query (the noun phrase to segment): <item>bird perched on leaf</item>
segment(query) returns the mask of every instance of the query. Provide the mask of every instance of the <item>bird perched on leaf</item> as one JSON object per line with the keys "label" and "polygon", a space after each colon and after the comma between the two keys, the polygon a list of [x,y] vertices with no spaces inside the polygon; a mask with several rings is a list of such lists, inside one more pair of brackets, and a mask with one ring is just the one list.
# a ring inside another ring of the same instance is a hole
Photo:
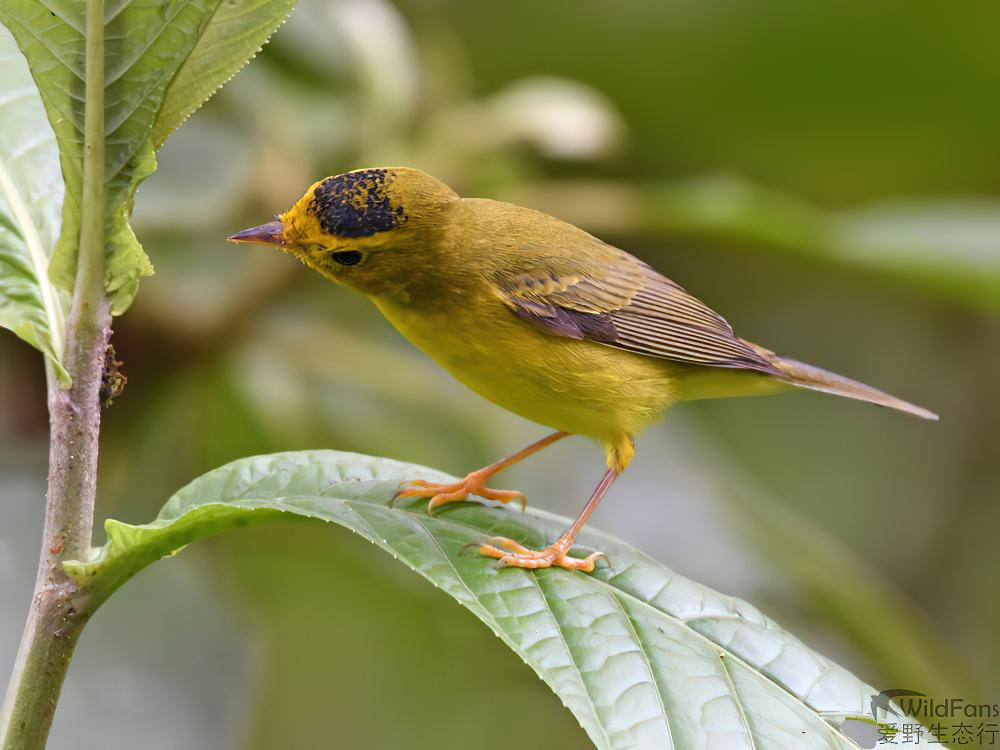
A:
{"label": "bird perched on leaf", "polygon": [[610,486],[634,458],[634,437],[676,403],[687,400],[774,393],[805,388],[878,404],[933,420],[935,414],[863,384],[777,354],[738,337],[723,317],[641,260],[557,218],[509,203],[461,197],[442,182],[411,167],[356,170],[318,181],[279,219],[235,234],[229,241],[275,244],[330,280],[366,294],[396,329],[476,393],[515,413],[558,430],[527,448],[448,485],[417,480],[404,484],[398,497],[430,497],[429,511],[473,495],[503,502],[524,501],[522,493],[486,488],[486,481],[501,470],[572,433],[589,437],[604,445],[607,470],[577,519],[556,542],[541,550],[528,549],[514,541],[498,537],[478,546],[481,553],[513,567],[541,568],[553,565],[592,572],[599,551],[583,559],[568,556],[575,538]]}

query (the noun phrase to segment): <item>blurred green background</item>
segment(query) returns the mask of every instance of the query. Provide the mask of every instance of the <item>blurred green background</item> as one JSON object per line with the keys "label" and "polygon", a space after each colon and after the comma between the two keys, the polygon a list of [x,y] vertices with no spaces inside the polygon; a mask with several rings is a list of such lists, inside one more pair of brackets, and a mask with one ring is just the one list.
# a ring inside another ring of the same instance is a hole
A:
{"label": "blurred green background", "polygon": [[[467,195],[508,199],[549,211],[643,257],[728,317],[741,335],[775,350],[864,380],[940,412],[940,425],[817,394],[683,404],[639,440],[637,460],[592,521],[686,575],[749,600],[872,684],[1000,703],[1000,551],[1000,137],[1000,4],[907,1],[805,4],[784,0],[649,0],[471,3],[460,0],[304,0],[267,49],[164,145],[159,170],[137,194],[134,227],[157,267],[113,337],[131,382],[105,417],[98,516],[144,523],[179,485],[226,461],[258,452],[326,447],[392,456],[462,474],[545,434],[467,392],[400,338],[365,300],[330,286],[281,254],[224,244],[224,237],[288,207],[312,180],[347,169],[392,164],[420,166]],[[99,612],[80,644],[57,717],[51,747],[160,748],[391,747],[580,748],[587,739],[555,696],[483,626],[450,599],[349,532],[304,522],[246,530],[199,545],[141,575]],[[0,664],[10,665],[30,594],[43,509],[47,429],[41,359],[12,336],[3,336],[0,353]],[[510,471],[498,485],[522,488],[539,507],[573,515],[603,470],[600,449],[575,438]]]}

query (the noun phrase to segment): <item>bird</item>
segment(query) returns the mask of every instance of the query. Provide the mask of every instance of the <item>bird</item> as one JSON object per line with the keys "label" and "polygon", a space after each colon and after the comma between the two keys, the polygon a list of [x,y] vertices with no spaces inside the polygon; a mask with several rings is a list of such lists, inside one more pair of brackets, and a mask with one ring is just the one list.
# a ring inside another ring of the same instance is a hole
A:
{"label": "bird", "polygon": [[528,208],[494,200],[461,197],[445,183],[413,167],[355,169],[314,182],[291,208],[267,223],[233,234],[229,242],[275,245],[330,281],[366,295],[388,321],[405,337],[474,392],[505,409],[556,431],[518,452],[450,483],[434,483],[418,479],[402,483],[395,498],[429,498],[428,513],[472,496],[525,506],[523,492],[488,488],[487,483],[495,474],[569,435],[587,436],[604,446],[606,470],[578,516],[553,544],[532,550],[509,538],[493,537],[478,544],[478,552],[504,566],[534,569],[553,567],[592,572],[605,555],[598,550],[582,558],[569,555],[579,533],[608,490],[633,460],[635,437],[680,401],[777,393],[803,388],[869,402],[936,421],[936,414],[864,384],[784,356],[740,338],[720,314],[643,261],[562,220]]}

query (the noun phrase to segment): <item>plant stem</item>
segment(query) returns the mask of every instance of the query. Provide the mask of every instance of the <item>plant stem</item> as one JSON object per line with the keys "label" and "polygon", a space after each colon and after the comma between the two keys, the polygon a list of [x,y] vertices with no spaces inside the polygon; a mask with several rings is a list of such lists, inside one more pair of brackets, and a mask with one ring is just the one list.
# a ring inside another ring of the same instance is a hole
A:
{"label": "plant stem", "polygon": [[104,288],[105,262],[104,223],[105,204],[104,171],[104,0],[88,0],[86,12],[86,52],[83,184],[77,272],[67,331],[65,362],[73,383],[69,390],[61,389],[49,368],[50,450],[46,514],[38,573],[30,609],[0,721],[0,734],[3,750],[28,750],[45,747],[56,705],[74,647],[96,601],[75,586],[60,567],[64,559],[87,559],[91,553],[91,537],[94,511],[101,406],[99,396],[106,347],[110,332],[110,311]]}

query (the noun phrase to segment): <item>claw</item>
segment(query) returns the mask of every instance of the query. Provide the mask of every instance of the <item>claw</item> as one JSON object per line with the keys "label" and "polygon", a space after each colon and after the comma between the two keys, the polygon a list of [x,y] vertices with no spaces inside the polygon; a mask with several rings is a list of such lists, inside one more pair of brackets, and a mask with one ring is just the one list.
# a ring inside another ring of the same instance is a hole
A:
{"label": "claw", "polygon": [[411,496],[408,491],[414,486],[421,486],[427,483],[422,480],[412,480],[408,481],[401,481],[389,502],[388,507],[392,508],[402,499]]}
{"label": "claw", "polygon": [[395,508],[398,502],[401,498],[401,490],[397,488],[397,490],[390,499],[387,505],[390,508]]}
{"label": "claw", "polygon": [[610,558],[606,554],[599,552],[595,552],[588,556],[587,560],[591,560],[592,563],[597,563],[595,562],[600,561],[604,563],[606,567],[611,568],[612,564]]}

